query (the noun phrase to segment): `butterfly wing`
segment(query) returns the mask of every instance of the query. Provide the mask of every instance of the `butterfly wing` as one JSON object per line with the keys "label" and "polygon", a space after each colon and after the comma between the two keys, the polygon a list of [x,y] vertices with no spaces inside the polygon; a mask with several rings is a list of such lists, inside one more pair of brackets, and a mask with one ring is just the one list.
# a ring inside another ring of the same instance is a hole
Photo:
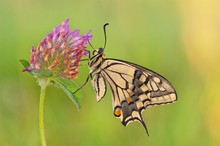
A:
{"label": "butterfly wing", "polygon": [[[105,59],[100,67],[102,71],[97,75],[95,77],[93,85],[96,91],[98,101],[105,95],[106,89],[105,81],[108,83],[112,92],[113,104],[114,115],[120,118],[123,125],[128,125],[128,123],[136,120],[142,123],[148,134],[146,125],[142,117],[142,112],[146,107],[151,106],[163,104],[171,103],[177,100],[177,97],[175,89],[172,86],[165,78],[158,74],[150,70],[140,66],[132,63],[119,60],[111,59]],[[99,86],[102,84],[103,86]]]}
{"label": "butterfly wing", "polygon": [[96,93],[96,99],[98,102],[105,96],[106,92],[106,83],[105,79],[100,75],[102,74],[99,74],[95,75],[95,76],[92,81],[92,85]]}

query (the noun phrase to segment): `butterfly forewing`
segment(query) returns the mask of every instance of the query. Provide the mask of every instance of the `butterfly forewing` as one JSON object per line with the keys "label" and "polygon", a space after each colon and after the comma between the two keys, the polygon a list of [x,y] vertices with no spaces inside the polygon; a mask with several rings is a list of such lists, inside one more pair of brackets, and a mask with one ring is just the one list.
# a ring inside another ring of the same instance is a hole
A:
{"label": "butterfly forewing", "polygon": [[150,70],[140,66],[132,63],[119,60],[111,59],[103,59],[103,60],[99,67],[101,71],[97,74],[95,76],[93,80],[93,86],[96,92],[98,101],[105,95],[106,89],[106,82],[108,83],[112,92],[113,104],[114,115],[120,118],[123,125],[127,125],[128,123],[136,120],[142,123],[145,128],[147,133],[147,129],[141,113],[147,106],[151,106],[163,104],[171,103],[177,100],[176,92],[172,86],[165,78],[154,72]]}

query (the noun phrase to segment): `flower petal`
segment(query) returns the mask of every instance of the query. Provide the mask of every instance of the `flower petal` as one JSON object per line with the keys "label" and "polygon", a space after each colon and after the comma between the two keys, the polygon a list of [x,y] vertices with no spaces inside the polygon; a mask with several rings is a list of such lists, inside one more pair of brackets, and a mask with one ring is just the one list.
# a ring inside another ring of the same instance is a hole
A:
{"label": "flower petal", "polygon": [[86,46],[92,38],[91,31],[89,31],[85,34],[84,35],[80,35],[80,30],[77,30],[71,31],[68,24],[69,20],[70,19],[66,19],[66,20],[52,30],[48,35],[43,38],[36,49],[33,46],[31,50],[30,62],[30,66],[26,67],[23,69],[24,71],[37,70],[48,70],[52,71],[54,76],[60,76],[69,79],[74,78],[76,77],[78,73],[77,68],[79,66],[81,57],[88,55],[89,51],[85,50]]}

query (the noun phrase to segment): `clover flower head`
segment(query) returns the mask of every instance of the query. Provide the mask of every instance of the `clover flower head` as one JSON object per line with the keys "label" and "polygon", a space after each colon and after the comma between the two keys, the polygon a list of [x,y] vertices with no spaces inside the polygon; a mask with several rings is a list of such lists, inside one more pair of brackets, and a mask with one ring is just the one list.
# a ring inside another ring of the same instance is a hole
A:
{"label": "clover flower head", "polygon": [[61,77],[68,79],[71,79],[76,77],[78,73],[77,67],[80,65],[80,61],[81,57],[88,55],[88,51],[84,49],[86,48],[86,46],[89,42],[92,37],[90,33],[90,31],[83,35],[78,34],[81,31],[77,30],[71,31],[68,24],[69,19],[66,19],[64,22],[52,30],[52,32],[50,33],[45,37],[41,41],[36,49],[33,46],[31,49],[31,54],[30,59],[29,66],[24,68],[23,71],[32,71],[30,72],[39,71],[51,71],[52,75],[52,76],[56,76]]}

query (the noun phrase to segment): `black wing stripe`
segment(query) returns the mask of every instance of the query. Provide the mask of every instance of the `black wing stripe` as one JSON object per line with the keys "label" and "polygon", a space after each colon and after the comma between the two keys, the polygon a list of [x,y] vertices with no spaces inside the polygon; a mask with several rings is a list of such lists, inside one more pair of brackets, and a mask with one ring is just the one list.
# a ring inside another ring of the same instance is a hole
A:
{"label": "black wing stripe", "polygon": [[121,75],[126,75],[132,77],[134,77],[130,75],[125,73],[121,73],[117,71],[116,71],[108,68],[104,69],[112,72],[117,73]]}
{"label": "black wing stripe", "polygon": [[[117,65],[123,65],[121,64],[123,63],[118,63],[117,62],[109,64],[102,69],[105,70],[107,68]],[[123,64],[124,65],[128,67],[130,67],[130,66],[124,63]]]}
{"label": "black wing stripe", "polygon": [[99,76],[98,74],[96,83],[97,85],[97,92],[100,97],[100,89],[99,84],[100,74]]}

